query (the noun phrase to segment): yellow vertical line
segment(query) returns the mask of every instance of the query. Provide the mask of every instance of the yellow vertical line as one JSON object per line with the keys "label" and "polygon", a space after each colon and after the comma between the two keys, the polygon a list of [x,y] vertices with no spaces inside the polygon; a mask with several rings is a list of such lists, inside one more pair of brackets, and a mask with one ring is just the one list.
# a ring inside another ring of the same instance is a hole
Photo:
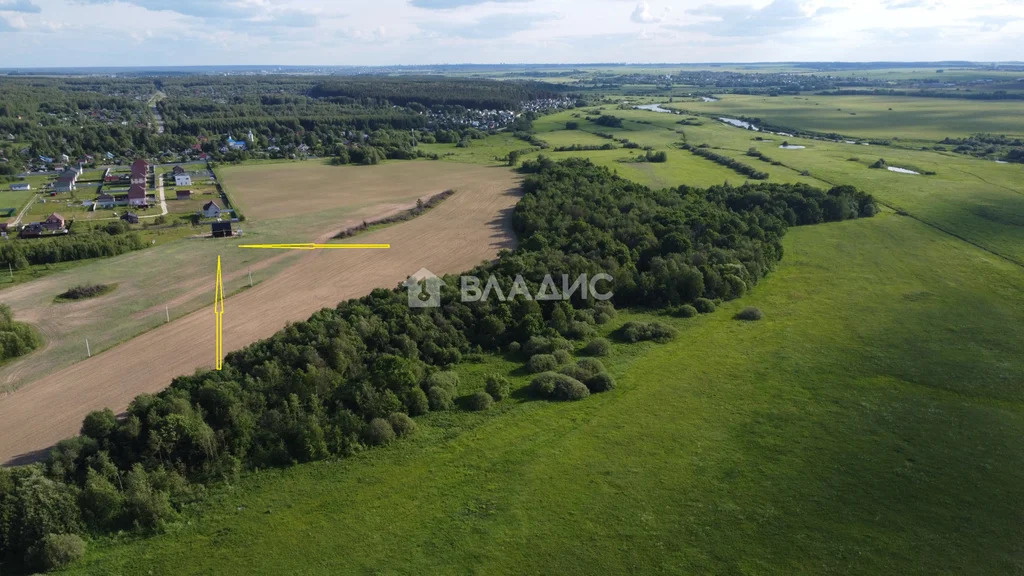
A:
{"label": "yellow vertical line", "polygon": [[218,254],[218,260],[216,278],[215,297],[214,310],[216,322],[215,345],[215,366],[217,370],[222,370],[223,352],[222,318],[224,311],[224,292],[222,276],[221,258]]}

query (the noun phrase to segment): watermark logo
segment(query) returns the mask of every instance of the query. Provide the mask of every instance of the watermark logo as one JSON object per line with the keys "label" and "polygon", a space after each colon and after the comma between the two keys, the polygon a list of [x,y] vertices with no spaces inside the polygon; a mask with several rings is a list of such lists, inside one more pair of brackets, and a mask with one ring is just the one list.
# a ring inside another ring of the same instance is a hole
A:
{"label": "watermark logo", "polygon": [[407,289],[408,304],[410,308],[436,308],[440,306],[440,300],[441,286],[444,281],[426,268],[422,268],[407,279],[404,284]]}
{"label": "watermark logo", "polygon": [[[560,283],[550,274],[546,274],[536,291],[532,291],[524,278],[520,275],[516,276],[510,287],[503,289],[496,276],[490,276],[485,281],[478,276],[466,275],[460,277],[460,298],[462,303],[477,302],[492,298],[504,303],[519,298],[527,300],[546,301],[566,301],[576,297],[582,299],[609,300],[613,295],[609,287],[613,277],[603,272],[592,276],[583,273],[573,278],[566,274],[560,275]],[[407,289],[408,303],[411,308],[432,308],[440,306],[440,291],[443,281],[428,270],[424,268],[408,278],[404,284]]]}

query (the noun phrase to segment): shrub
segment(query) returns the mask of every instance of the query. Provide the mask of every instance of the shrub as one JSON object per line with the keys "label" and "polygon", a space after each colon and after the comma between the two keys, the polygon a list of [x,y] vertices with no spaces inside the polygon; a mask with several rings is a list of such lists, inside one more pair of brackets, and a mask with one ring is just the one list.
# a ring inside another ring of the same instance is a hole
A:
{"label": "shrub", "polygon": [[588,343],[582,350],[584,354],[597,357],[609,355],[611,350],[611,344],[606,338],[595,338]]}
{"label": "shrub", "polygon": [[77,300],[90,298],[105,294],[114,287],[102,284],[91,284],[89,285],[81,285],[75,286],[58,295],[58,299],[69,300]]}
{"label": "shrub", "polygon": [[534,354],[528,361],[527,366],[530,372],[534,373],[538,373],[555,370],[559,364],[555,356],[551,354]]}
{"label": "shrub", "polygon": [[540,397],[561,400],[578,400],[589,396],[589,390],[583,383],[569,375],[551,372],[545,372],[535,377],[531,383],[531,392]]}
{"label": "shrub", "polygon": [[567,401],[574,401],[582,399],[590,395],[590,391],[583,383],[576,379],[560,374],[556,376],[555,387],[553,394],[554,398]]}
{"label": "shrub", "polygon": [[426,382],[426,387],[429,391],[430,388],[436,387],[446,390],[452,398],[457,394],[460,381],[457,373],[450,371],[444,371],[440,372],[436,372],[427,377]]}
{"label": "shrub", "polygon": [[417,387],[408,390],[405,394],[403,403],[411,416],[418,416],[427,413],[430,409],[430,404],[426,393],[421,388]]}
{"label": "shrub", "polygon": [[705,298],[697,298],[694,303],[694,307],[695,307],[697,311],[703,314],[712,313],[715,311],[716,307],[713,301],[709,299]]}
{"label": "shrub", "polygon": [[386,445],[395,439],[395,432],[388,420],[381,418],[374,418],[367,426],[364,432],[364,438],[368,445],[375,446]]}
{"label": "shrub", "polygon": [[595,332],[594,328],[586,321],[574,321],[570,323],[569,328],[566,333],[566,335],[575,340],[581,340],[592,336]]}
{"label": "shrub", "polygon": [[39,560],[43,568],[47,571],[65,568],[83,557],[85,552],[85,544],[80,536],[73,534],[48,534],[41,540]]}
{"label": "shrub", "polygon": [[491,374],[487,376],[485,388],[486,392],[496,401],[500,401],[509,396],[511,387],[509,380],[503,376]]}
{"label": "shrub", "polygon": [[601,361],[594,358],[581,358],[576,365],[587,375],[581,380],[585,380],[590,377],[605,371],[605,367]]}
{"label": "shrub", "polygon": [[585,384],[591,393],[599,393],[608,391],[614,389],[616,384],[614,378],[609,374],[605,372],[601,372],[589,378],[585,382]]}
{"label": "shrub", "polygon": [[522,348],[522,349],[527,355],[532,356],[538,354],[550,353],[553,349],[550,340],[547,338],[539,336],[531,336]]}
{"label": "shrub", "polygon": [[507,345],[506,349],[508,353],[513,354],[518,354],[522,350],[522,346],[518,341],[513,341]]}
{"label": "shrub", "polygon": [[427,393],[430,411],[439,411],[450,410],[453,405],[452,395],[445,389],[440,387],[430,387]]}
{"label": "shrub", "polygon": [[490,394],[483,392],[477,392],[470,396],[467,403],[468,407],[471,411],[484,411],[490,408],[494,401]]}
{"label": "shrub", "polygon": [[691,318],[697,316],[699,313],[696,307],[689,305],[684,305],[677,308],[674,315],[678,317],[685,318]]}
{"label": "shrub", "polygon": [[559,375],[553,372],[545,372],[534,377],[531,383],[530,388],[532,393],[540,397],[550,397],[554,392],[557,378]]}
{"label": "shrub", "polygon": [[746,321],[757,321],[763,319],[763,314],[761,310],[755,307],[747,307],[735,315],[735,319]]}
{"label": "shrub", "polygon": [[571,354],[567,351],[562,349],[554,351],[553,355],[559,366],[571,362],[572,358]]}
{"label": "shrub", "polygon": [[400,412],[396,412],[389,415],[388,421],[395,434],[399,437],[404,437],[410,435],[416,431],[417,427],[416,423],[406,414]]}
{"label": "shrub", "polygon": [[575,364],[574,364],[564,366],[559,369],[559,373],[581,381],[583,381],[590,374],[584,369]]}
{"label": "shrub", "polygon": [[645,323],[632,321],[625,323],[618,333],[623,340],[630,343],[634,343],[642,341],[653,341],[663,343],[675,338],[677,332],[669,326],[657,322]]}

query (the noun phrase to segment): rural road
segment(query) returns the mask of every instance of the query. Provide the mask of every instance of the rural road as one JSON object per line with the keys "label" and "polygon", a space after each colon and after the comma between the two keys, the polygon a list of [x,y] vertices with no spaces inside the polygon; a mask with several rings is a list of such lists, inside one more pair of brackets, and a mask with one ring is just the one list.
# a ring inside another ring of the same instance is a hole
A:
{"label": "rural road", "polygon": [[[508,218],[519,197],[517,177],[509,171],[495,168],[493,178],[459,192],[421,217],[365,234],[359,242],[392,244],[387,251],[314,251],[304,255],[288,270],[227,300],[223,320],[224,350],[236,350],[275,333],[289,322],[302,321],[321,308],[335,306],[339,301],[368,294],[374,287],[395,287],[423,266],[438,274],[460,272],[495,256],[500,249],[512,247],[514,240]],[[167,386],[174,377],[214,366],[214,315],[205,308],[23,387],[0,401],[0,462],[9,465],[35,460],[57,441],[78,433],[83,417],[91,411],[108,407],[120,413],[139,393],[155,393]]]}

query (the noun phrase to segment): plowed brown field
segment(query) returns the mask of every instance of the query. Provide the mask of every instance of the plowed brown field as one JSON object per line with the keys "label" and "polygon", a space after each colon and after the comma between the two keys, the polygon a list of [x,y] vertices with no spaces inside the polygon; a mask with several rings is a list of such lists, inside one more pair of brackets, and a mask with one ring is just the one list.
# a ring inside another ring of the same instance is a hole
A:
{"label": "plowed brown field", "polygon": [[[318,309],[367,293],[377,287],[394,287],[423,266],[438,274],[462,271],[490,258],[514,242],[507,218],[519,196],[515,174],[503,168],[460,167],[452,185],[458,193],[421,217],[359,236],[357,242],[392,244],[389,251],[362,251],[336,250],[308,252],[281,274],[226,300],[223,324],[224,351],[234,350],[273,334],[287,323],[303,320]],[[58,441],[77,433],[82,419],[89,411],[108,407],[121,412],[137,394],[162,390],[173,377],[214,366],[214,315],[210,309],[203,309],[143,334],[105,352],[26,385],[0,401],[0,461],[8,464],[29,460]],[[435,180],[439,163],[402,163],[403,177],[392,186],[415,186],[415,166],[423,166]],[[378,170],[379,178],[388,179],[388,170]]]}

